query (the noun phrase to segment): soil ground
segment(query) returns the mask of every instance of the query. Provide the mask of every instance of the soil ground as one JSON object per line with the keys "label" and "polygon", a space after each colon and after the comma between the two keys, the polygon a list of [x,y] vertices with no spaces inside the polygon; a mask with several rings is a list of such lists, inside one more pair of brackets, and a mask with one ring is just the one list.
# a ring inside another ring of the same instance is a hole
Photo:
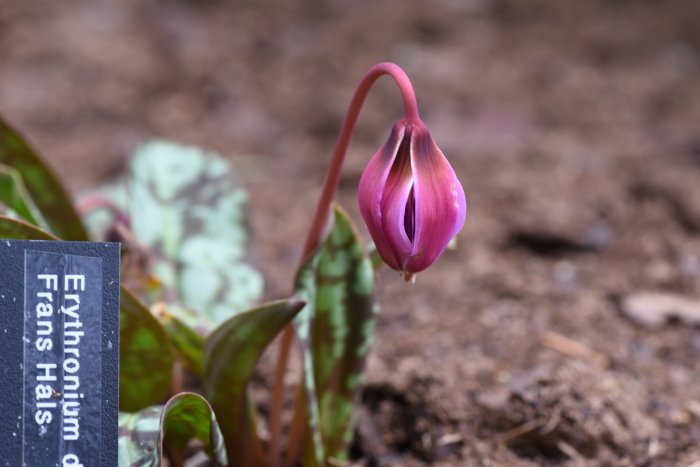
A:
{"label": "soil ground", "polygon": [[[359,77],[375,62],[389,59],[403,65],[415,83],[424,120],[464,184],[470,211],[457,245],[409,286],[390,270],[380,273],[382,311],[353,451],[358,465],[525,466],[700,466],[700,99],[700,4],[696,0],[646,1],[389,0],[236,1],[214,0],[2,0],[0,7],[0,110],[34,142],[75,193],[108,180],[120,173],[136,144],[155,135],[218,150],[234,161],[250,187],[255,257],[268,278],[267,297],[285,296],[343,113]],[[387,79],[370,96],[350,152],[338,200],[357,218],[356,185],[367,158],[383,143],[402,106],[397,91]]]}

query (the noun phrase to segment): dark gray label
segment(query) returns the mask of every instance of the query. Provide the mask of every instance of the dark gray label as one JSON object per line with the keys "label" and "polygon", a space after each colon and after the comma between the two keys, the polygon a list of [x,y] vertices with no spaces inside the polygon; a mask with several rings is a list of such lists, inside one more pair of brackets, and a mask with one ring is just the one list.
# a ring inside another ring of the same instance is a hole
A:
{"label": "dark gray label", "polygon": [[79,466],[90,467],[100,465],[101,438],[102,302],[102,258],[59,254],[26,250],[24,277],[24,369],[23,464],[28,467],[45,466]]}

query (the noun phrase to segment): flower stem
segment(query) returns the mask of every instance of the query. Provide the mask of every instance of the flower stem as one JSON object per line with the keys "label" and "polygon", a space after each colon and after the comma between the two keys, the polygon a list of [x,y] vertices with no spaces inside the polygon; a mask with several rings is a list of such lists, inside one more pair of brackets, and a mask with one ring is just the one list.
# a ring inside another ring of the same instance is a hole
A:
{"label": "flower stem", "polygon": [[[404,106],[404,118],[410,122],[420,121],[417,103],[414,90],[406,73],[398,65],[388,62],[382,62],[371,67],[362,79],[352,99],[346,115],[332,155],[331,161],[313,219],[304,244],[298,268],[302,267],[310,258],[321,244],[325,228],[331,211],[331,207],[339,182],[343,164],[362,106],[374,82],[383,75],[388,75],[396,82],[402,95]],[[279,460],[279,439],[281,428],[281,418],[283,402],[284,377],[294,333],[293,325],[289,324],[283,332],[281,339],[271,403],[269,420],[271,465],[276,466]],[[296,447],[290,446],[289,449],[296,453]],[[294,406],[299,410],[299,403]]]}
{"label": "flower stem", "polygon": [[404,118],[409,121],[420,121],[417,103],[414,90],[406,73],[398,66],[389,62],[382,62],[370,68],[361,81],[353,97],[346,115],[332,155],[331,162],[311,226],[308,232],[300,263],[300,267],[306,262],[320,244],[323,235],[323,231],[331,210],[331,205],[338,187],[343,164],[351,138],[353,134],[360,111],[372,85],[381,76],[386,74],[392,77],[400,89],[404,103]]}

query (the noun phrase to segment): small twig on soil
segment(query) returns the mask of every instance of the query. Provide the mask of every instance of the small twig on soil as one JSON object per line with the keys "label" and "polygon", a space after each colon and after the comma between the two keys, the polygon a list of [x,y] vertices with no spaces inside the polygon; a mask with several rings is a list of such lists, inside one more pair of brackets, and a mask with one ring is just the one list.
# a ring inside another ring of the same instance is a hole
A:
{"label": "small twig on soil", "polygon": [[583,461],[584,457],[572,446],[560,439],[557,443],[557,448],[563,453],[571,459],[576,460]]}
{"label": "small twig on soil", "polygon": [[557,407],[554,413],[549,420],[542,430],[541,429],[542,434],[548,434],[552,432],[558,425],[561,418],[561,407]]}
{"label": "small twig on soil", "polygon": [[442,436],[437,440],[436,445],[439,446],[444,446],[461,443],[464,441],[464,437],[458,433],[449,433]]}
{"label": "small twig on soil", "polygon": [[686,405],[686,410],[688,410],[695,418],[700,419],[700,402],[695,400],[690,400]]}
{"label": "small twig on soil", "polygon": [[600,368],[607,368],[610,362],[608,357],[600,352],[592,349],[584,344],[557,333],[546,331],[540,337],[541,344],[551,349],[571,357],[584,360]]}
{"label": "small twig on soil", "polygon": [[538,420],[529,421],[519,426],[505,432],[501,434],[499,438],[504,444],[508,444],[512,441],[531,432],[536,430],[541,427],[545,425],[545,421],[541,419],[536,419]]}
{"label": "small twig on soil", "polygon": [[660,442],[658,438],[652,438],[649,442],[647,453],[649,457],[653,458],[658,456],[661,450],[661,447]]}

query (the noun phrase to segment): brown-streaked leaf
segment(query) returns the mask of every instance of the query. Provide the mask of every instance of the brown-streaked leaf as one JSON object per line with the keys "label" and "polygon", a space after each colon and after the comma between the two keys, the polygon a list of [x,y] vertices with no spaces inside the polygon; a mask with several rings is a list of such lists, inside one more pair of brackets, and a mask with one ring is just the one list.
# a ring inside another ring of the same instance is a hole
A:
{"label": "brown-streaked leaf", "polygon": [[173,314],[164,302],[158,302],[150,308],[163,327],[170,338],[175,350],[177,359],[196,375],[201,378],[203,374],[203,356],[205,339],[204,335],[191,327]]}
{"label": "brown-streaked leaf", "polygon": [[38,240],[58,240],[58,238],[52,234],[28,223],[15,219],[4,216],[0,216],[0,238],[9,239]]}
{"label": "brown-streaked leaf", "polygon": [[165,453],[183,460],[189,439],[197,438],[204,444],[204,449],[219,466],[227,465],[224,443],[214,412],[208,402],[202,396],[192,393],[180,393],[173,397],[163,406],[152,406],[135,413],[119,413],[119,467],[155,467],[160,466]]}
{"label": "brown-streaked leaf", "polygon": [[11,167],[20,173],[26,186],[28,192],[49,226],[52,232],[62,239],[69,240],[83,241],[88,240],[87,234],[67,192],[53,172],[45,163],[35,150],[33,150],[19,133],[11,127],[0,117],[0,163]]}
{"label": "brown-streaked leaf", "polygon": [[307,300],[308,304],[294,321],[304,354],[305,383],[307,387],[307,436],[311,437],[307,444],[306,465],[318,465],[329,459],[342,460],[347,459],[347,451],[355,426],[354,407],[364,375],[365,362],[372,342],[378,306],[374,299],[374,272],[371,259],[365,252],[355,229],[344,211],[335,206],[335,220],[331,230],[318,252],[302,267],[297,278],[297,295]]}
{"label": "brown-streaked leaf", "polygon": [[235,316],[226,321],[210,334],[205,345],[204,364],[204,387],[206,396],[216,413],[224,436],[229,460],[232,465],[241,466],[253,465],[256,455],[253,449],[257,442],[254,424],[250,414],[247,393],[247,385],[256,363],[266,347],[303,307],[305,303],[297,298],[273,302]]}
{"label": "brown-streaked leaf", "polygon": [[8,166],[0,164],[0,204],[4,204],[6,208],[24,220],[32,224],[41,228],[46,229],[47,226],[41,214],[36,207],[28,192],[19,172]]}
{"label": "brown-streaked leaf", "polygon": [[143,304],[138,301],[129,291],[122,287],[120,297],[120,409],[131,412],[139,410],[162,401],[167,394],[171,384],[173,361],[174,363],[173,351],[168,337],[162,326]]}

